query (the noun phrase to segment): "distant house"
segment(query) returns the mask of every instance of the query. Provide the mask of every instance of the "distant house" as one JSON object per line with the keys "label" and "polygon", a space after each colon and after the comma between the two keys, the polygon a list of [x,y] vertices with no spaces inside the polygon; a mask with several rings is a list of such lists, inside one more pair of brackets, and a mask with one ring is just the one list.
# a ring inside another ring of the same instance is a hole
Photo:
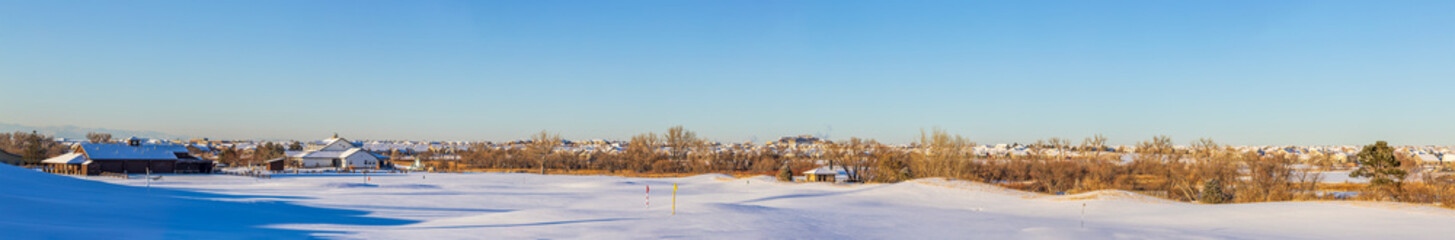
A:
{"label": "distant house", "polygon": [[212,161],[204,160],[191,156],[185,146],[169,144],[144,144],[140,139],[132,138],[125,143],[83,143],[75,146],[70,153],[43,160],[42,163],[60,167],[68,167],[80,169],[79,174],[96,175],[104,172],[123,173],[210,173],[212,169]]}
{"label": "distant house", "polygon": [[357,168],[372,169],[381,167],[383,161],[389,158],[363,149],[359,145],[342,138],[335,136],[320,142],[308,144],[303,151],[290,151],[285,154],[292,161],[297,163],[306,168]]}
{"label": "distant house", "polygon": [[838,182],[847,180],[847,172],[842,168],[819,167],[808,171],[803,172],[805,181],[810,182]]}
{"label": "distant house", "polygon": [[286,158],[280,158],[271,159],[266,161],[266,165],[268,170],[271,171],[283,171],[285,166]]}
{"label": "distant house", "polygon": [[1425,164],[1429,164],[1442,163],[1443,159],[1440,159],[1439,154],[1433,153],[1418,153],[1413,155]]}
{"label": "distant house", "polygon": [[0,150],[0,163],[15,165],[20,165],[23,161],[22,156],[17,155],[13,154]]}

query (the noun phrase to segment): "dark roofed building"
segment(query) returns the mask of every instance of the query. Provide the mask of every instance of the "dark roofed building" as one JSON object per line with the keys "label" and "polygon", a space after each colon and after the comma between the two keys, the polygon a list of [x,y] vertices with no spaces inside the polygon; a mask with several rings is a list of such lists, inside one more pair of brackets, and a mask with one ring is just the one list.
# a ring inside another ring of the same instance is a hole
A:
{"label": "dark roofed building", "polygon": [[19,165],[23,162],[23,158],[19,155],[13,154],[0,150],[0,163],[15,165]]}
{"label": "dark roofed building", "polygon": [[197,158],[191,155],[186,147],[182,145],[164,144],[144,144],[134,138],[124,143],[84,143],[75,147],[73,153],[82,155],[96,171],[95,175],[103,172],[126,173],[143,173],[147,172],[156,173],[211,173],[212,162]]}

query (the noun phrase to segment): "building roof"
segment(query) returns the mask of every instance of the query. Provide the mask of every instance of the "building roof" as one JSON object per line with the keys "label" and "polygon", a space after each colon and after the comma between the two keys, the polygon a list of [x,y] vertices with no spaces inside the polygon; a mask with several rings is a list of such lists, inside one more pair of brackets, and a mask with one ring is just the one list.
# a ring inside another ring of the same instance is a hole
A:
{"label": "building roof", "polygon": [[176,153],[188,153],[187,149],[180,145],[162,145],[144,144],[137,146],[132,146],[127,144],[105,143],[88,143],[80,145],[89,159],[96,160],[174,160],[178,159]]}
{"label": "building roof", "polygon": [[343,138],[337,137],[336,137],[324,140],[323,145],[330,145],[336,142],[341,142],[345,143],[347,147],[351,148],[356,147],[358,147],[358,144],[349,141]]}
{"label": "building roof", "polygon": [[[285,156],[296,158],[312,158],[316,159],[321,158],[329,159],[336,158],[345,158],[359,152],[366,153],[378,159],[388,159],[388,157],[365,150],[362,146],[365,146],[358,142],[352,142],[340,137],[335,136],[331,138],[309,144],[312,150],[296,151],[285,151]],[[339,146],[345,147],[341,150],[335,149],[327,149],[327,147],[337,143],[343,143]]]}
{"label": "building roof", "polygon": [[11,159],[15,159],[17,160],[23,158],[20,155],[7,152],[3,151],[5,150],[0,150],[0,160]]}
{"label": "building roof", "polygon": [[80,164],[84,163],[88,161],[84,155],[77,153],[68,153],[40,161],[43,163],[52,164]]}
{"label": "building roof", "polygon": [[198,149],[201,151],[206,152],[210,152],[212,151],[211,147],[208,146],[208,144],[204,144],[195,143],[191,144],[190,145],[190,146]]}
{"label": "building roof", "polygon": [[341,155],[340,153],[340,157],[347,157],[357,153],[361,151],[363,149],[359,148],[351,148],[347,150],[345,150]]}
{"label": "building roof", "polygon": [[298,157],[303,158],[338,158],[344,155],[347,151],[337,151],[325,150],[316,151],[304,152]]}
{"label": "building roof", "polygon": [[830,174],[835,175],[846,174],[846,171],[843,171],[841,168],[837,170],[831,169],[827,167],[821,167],[806,171],[802,174],[811,175],[826,175]]}
{"label": "building roof", "polygon": [[383,160],[390,159],[386,156],[384,156],[368,151],[361,148],[351,148],[343,152],[340,156],[344,158],[356,154],[360,153],[367,154],[379,160]]}

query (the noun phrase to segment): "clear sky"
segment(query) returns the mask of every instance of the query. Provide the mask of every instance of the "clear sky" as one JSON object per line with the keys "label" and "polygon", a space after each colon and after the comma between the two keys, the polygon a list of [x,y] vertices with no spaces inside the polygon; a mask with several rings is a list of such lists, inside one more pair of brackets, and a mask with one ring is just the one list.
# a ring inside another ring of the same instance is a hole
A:
{"label": "clear sky", "polygon": [[939,127],[982,143],[1025,142],[1051,137],[1077,139],[1099,133],[1125,144],[1164,134],[1183,144],[1205,137],[1232,144],[1363,144],[1382,139],[1395,144],[1455,145],[1455,1],[530,1],[0,1],[0,122],[40,126],[68,125],[155,131],[220,138],[321,139],[335,132],[357,139],[517,140],[544,129],[575,139],[620,139],[681,124],[715,141],[765,141],[788,135],[819,134],[835,139],[862,137],[897,143],[913,142],[922,128]]}

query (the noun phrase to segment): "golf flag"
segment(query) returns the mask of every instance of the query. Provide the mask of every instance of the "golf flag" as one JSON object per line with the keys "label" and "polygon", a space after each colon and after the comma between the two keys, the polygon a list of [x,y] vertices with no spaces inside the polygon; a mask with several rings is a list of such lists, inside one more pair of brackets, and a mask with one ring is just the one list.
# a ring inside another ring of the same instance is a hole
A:
{"label": "golf flag", "polygon": [[672,199],[672,215],[675,215],[676,191],[677,192],[678,187],[676,183],[673,184]]}

